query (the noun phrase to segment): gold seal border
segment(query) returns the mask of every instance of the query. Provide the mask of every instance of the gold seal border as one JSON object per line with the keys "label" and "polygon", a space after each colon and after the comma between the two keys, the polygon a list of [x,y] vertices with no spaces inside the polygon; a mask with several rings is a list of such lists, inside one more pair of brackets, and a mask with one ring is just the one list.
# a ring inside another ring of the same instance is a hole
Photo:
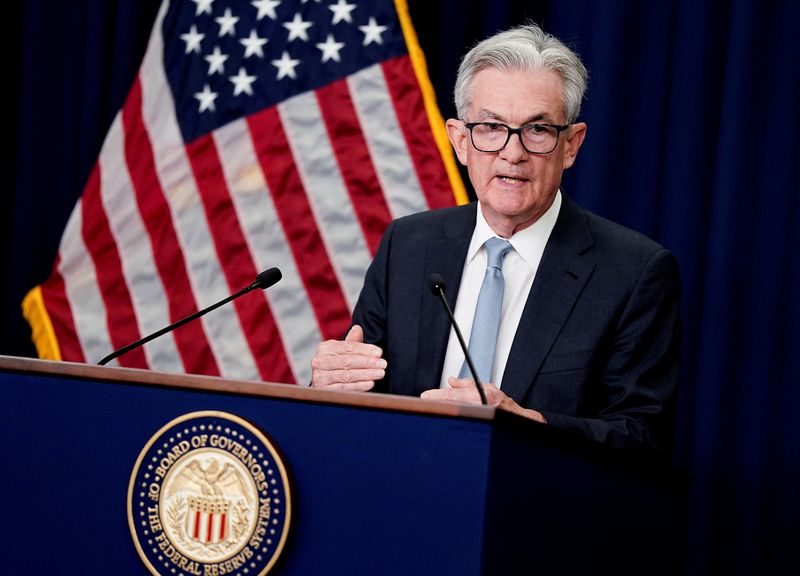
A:
{"label": "gold seal border", "polygon": [[286,467],[280,455],[270,439],[263,432],[250,422],[239,416],[227,412],[215,410],[205,410],[188,413],[171,420],[152,435],[140,452],[134,465],[130,478],[127,495],[127,514],[129,527],[135,546],[140,557],[150,572],[156,576],[161,576],[159,570],[152,564],[142,548],[136,529],[132,507],[133,499],[137,476],[144,457],[157,440],[161,438],[170,429],[189,420],[200,418],[218,418],[231,421],[245,428],[262,442],[272,456],[283,483],[284,493],[285,510],[283,527],[280,539],[268,563],[256,576],[265,576],[273,567],[281,555],[289,534],[292,515],[292,492]]}

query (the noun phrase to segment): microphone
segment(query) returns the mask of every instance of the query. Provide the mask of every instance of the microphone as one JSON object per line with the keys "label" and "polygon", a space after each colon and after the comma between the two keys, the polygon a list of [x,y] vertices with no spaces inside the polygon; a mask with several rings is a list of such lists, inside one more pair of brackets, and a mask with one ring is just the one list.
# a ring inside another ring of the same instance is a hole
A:
{"label": "microphone", "polygon": [[428,279],[428,285],[431,292],[440,299],[446,311],[450,321],[454,329],[461,347],[465,355],[465,358],[478,390],[482,404],[486,406],[487,402],[483,386],[478,376],[468,349],[451,309],[445,297],[444,292],[446,286],[443,277],[436,273],[431,273]]}
{"label": "microphone", "polygon": [[108,355],[98,362],[98,365],[104,365],[111,360],[116,358],[135,348],[139,347],[156,338],[206,314],[227,303],[257,288],[267,289],[278,282],[283,277],[281,272],[278,268],[274,267],[263,271],[257,275],[256,280],[248,286],[218,302],[202,310],[196,312],[145,337],[140,339],[117,350]]}

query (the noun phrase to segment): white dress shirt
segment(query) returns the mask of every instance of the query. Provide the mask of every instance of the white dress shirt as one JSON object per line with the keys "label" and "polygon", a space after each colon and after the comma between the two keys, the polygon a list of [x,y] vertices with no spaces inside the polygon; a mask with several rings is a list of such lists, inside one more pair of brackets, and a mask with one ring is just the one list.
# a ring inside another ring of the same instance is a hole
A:
{"label": "white dress shirt", "polygon": [[[551,207],[533,224],[508,238],[514,249],[507,254],[503,262],[504,292],[500,324],[493,370],[490,382],[499,388],[516,331],[546,245],[557,219],[563,201],[559,190]],[[454,315],[465,339],[468,344],[476,304],[486,267],[486,250],[483,246],[486,240],[497,235],[486,222],[478,202],[476,223],[468,250],[455,308]],[[452,376],[457,377],[464,361],[464,354],[458,342],[455,330],[451,328],[440,384],[441,388],[449,386],[447,379]]]}

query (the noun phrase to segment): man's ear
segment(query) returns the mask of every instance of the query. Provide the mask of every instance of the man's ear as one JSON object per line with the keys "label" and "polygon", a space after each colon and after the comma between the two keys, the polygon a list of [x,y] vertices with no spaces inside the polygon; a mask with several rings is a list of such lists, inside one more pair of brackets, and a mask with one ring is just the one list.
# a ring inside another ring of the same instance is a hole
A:
{"label": "man's ear", "polygon": [[469,132],[464,126],[463,122],[455,119],[448,119],[446,123],[447,133],[458,159],[462,165],[467,165],[467,149],[470,144],[469,139]]}
{"label": "man's ear", "polygon": [[586,136],[587,126],[585,123],[582,122],[573,124],[567,131],[565,140],[566,142],[564,154],[564,169],[568,168],[573,165],[579,150]]}

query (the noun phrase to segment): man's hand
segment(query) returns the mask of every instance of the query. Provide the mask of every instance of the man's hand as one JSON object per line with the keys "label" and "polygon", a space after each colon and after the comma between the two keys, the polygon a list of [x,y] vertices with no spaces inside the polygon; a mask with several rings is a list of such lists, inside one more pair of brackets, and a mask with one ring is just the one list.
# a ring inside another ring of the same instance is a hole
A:
{"label": "man's hand", "polygon": [[[431,400],[439,400],[463,403],[481,404],[480,395],[472,378],[460,378],[451,377],[447,380],[451,388],[439,388],[427,390],[421,394],[421,398]],[[546,423],[544,416],[536,410],[523,408],[499,389],[493,383],[483,384],[484,391],[488,405],[502,409],[542,423]]]}
{"label": "man's hand", "polygon": [[375,381],[384,378],[387,362],[382,357],[383,351],[378,346],[364,343],[363,329],[358,325],[354,325],[348,333],[344,341],[336,340],[328,340],[319,344],[311,362],[312,372],[312,387],[349,391],[367,391],[374,387]]}

